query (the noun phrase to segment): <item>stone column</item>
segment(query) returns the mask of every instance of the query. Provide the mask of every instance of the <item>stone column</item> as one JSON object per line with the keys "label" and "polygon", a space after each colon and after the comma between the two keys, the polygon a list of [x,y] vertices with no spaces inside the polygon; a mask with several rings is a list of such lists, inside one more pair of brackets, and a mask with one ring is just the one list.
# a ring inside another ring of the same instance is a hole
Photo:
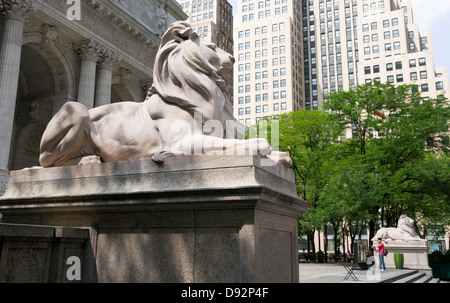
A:
{"label": "stone column", "polygon": [[86,40],[78,43],[74,45],[75,49],[80,55],[82,61],[81,66],[78,94],[78,102],[84,105],[89,109],[94,108],[95,88],[96,68],[100,50],[100,44],[92,40]]}
{"label": "stone column", "polygon": [[22,39],[25,20],[27,16],[33,12],[33,6],[30,0],[0,0],[0,12],[5,18],[3,36],[0,51],[0,148],[0,195],[3,195],[9,176],[8,165],[16,101],[21,57]]}
{"label": "stone column", "polygon": [[95,99],[95,107],[110,104],[111,100],[112,73],[114,66],[120,59],[118,55],[108,50],[102,51],[102,57],[98,67],[98,71],[96,88]]}

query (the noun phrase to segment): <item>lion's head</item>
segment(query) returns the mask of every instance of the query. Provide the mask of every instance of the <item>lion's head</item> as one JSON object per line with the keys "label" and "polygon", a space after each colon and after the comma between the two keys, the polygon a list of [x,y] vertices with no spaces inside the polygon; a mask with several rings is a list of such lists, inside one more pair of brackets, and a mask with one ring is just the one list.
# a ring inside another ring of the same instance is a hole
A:
{"label": "lion's head", "polygon": [[400,216],[397,227],[404,231],[408,233],[413,237],[415,236],[414,220],[403,214],[403,215]]}
{"label": "lion's head", "polygon": [[149,92],[147,97],[157,94],[166,102],[174,104],[190,112],[199,112],[203,114],[205,120],[214,119],[224,122],[228,117],[224,117],[229,101],[223,96],[227,88],[226,80],[231,77],[234,60],[233,56],[218,48],[213,44],[203,41],[187,22],[179,21],[172,24],[163,36],[155,60],[153,85]]}

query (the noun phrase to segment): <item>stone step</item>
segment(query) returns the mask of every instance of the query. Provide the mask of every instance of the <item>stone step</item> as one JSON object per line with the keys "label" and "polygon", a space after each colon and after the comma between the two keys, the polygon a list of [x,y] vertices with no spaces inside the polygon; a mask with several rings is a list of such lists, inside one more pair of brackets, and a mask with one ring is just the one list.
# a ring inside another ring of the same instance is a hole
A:
{"label": "stone step", "polygon": [[408,275],[405,277],[397,280],[392,283],[412,283],[421,278],[426,275],[424,274],[426,273],[414,272],[412,274]]}
{"label": "stone step", "polygon": [[425,273],[424,276],[413,282],[416,283],[429,283],[429,281],[433,278],[427,275]]}
{"label": "stone step", "polygon": [[427,283],[442,283],[439,278],[433,278]]}

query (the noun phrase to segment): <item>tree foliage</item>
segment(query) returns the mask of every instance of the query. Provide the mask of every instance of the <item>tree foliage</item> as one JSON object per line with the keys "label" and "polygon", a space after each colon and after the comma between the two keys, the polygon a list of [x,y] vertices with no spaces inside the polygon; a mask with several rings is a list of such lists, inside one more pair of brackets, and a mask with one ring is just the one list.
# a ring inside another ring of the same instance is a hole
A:
{"label": "tree foliage", "polygon": [[338,227],[341,233],[355,233],[355,227],[361,228],[368,221],[372,237],[381,217],[381,225],[395,226],[400,215],[404,213],[415,219],[416,223],[421,226],[430,222],[450,225],[450,194],[448,122],[450,113],[447,99],[443,98],[424,100],[419,93],[415,93],[413,85],[396,85],[376,83],[361,85],[347,92],[336,92],[328,95],[323,110],[312,111],[302,110],[279,116],[280,150],[289,152],[293,160],[299,196],[311,203],[311,210],[300,219],[301,232],[321,230],[326,223],[331,224],[336,231]]}

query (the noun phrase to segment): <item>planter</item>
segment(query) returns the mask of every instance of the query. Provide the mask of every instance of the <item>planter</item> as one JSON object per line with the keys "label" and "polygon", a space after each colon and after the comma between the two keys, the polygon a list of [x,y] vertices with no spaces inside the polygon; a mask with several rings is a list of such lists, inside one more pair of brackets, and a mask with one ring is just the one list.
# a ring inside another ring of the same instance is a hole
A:
{"label": "planter", "polygon": [[450,280],[450,264],[430,264],[432,271],[433,278],[438,278],[444,280]]}
{"label": "planter", "polygon": [[403,253],[394,253],[394,262],[396,269],[403,269],[404,263],[404,257]]}

